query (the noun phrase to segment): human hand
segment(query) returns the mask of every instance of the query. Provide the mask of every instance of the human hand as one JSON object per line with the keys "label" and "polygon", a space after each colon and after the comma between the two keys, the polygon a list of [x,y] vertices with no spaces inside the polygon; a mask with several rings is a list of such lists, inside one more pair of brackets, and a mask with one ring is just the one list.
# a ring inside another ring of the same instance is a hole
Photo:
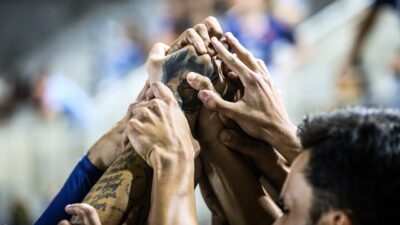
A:
{"label": "human hand", "polygon": [[[133,106],[136,104],[134,103],[129,106],[129,108],[127,112],[122,119],[118,122],[96,142],[90,149],[87,154],[88,158],[93,165],[97,168],[104,171],[112,164],[125,149],[125,146],[128,141],[125,132],[125,127],[127,123],[132,115],[131,113]],[[143,101],[145,98],[145,94],[149,87],[149,83],[147,81],[145,85],[137,97],[136,102]]]}
{"label": "human hand", "polygon": [[173,166],[185,166],[185,162],[193,164],[195,154],[192,142],[191,132],[187,121],[172,93],[170,89],[160,82],[154,82],[150,87],[146,94],[148,101],[137,104],[132,110],[133,118],[129,120],[127,128],[127,135],[133,147],[144,160],[152,167],[158,169]]}
{"label": "human hand", "polygon": [[170,46],[160,43],[155,44],[150,51],[149,57],[146,63],[147,71],[151,80],[157,81],[161,80],[163,74],[163,70],[162,66],[166,56],[178,51],[185,47],[189,45],[193,46],[195,51],[198,55],[202,55],[207,53],[211,56],[215,56],[215,52],[211,46],[210,42],[210,38],[213,37],[222,38],[222,29],[219,23],[215,18],[210,16],[211,17],[206,18],[203,22],[196,25],[192,28],[185,30]]}
{"label": "human hand", "polygon": [[171,44],[171,47],[166,54],[170,54],[179,50],[188,45],[193,45],[195,48],[197,53],[201,55],[207,53],[214,57],[215,52],[211,45],[210,37],[215,37],[219,39],[222,37],[223,32],[221,27],[219,23],[216,18],[210,16],[203,21],[203,22],[196,25],[192,28],[190,28],[185,31]]}
{"label": "human hand", "polygon": [[65,211],[69,214],[71,215],[75,215],[74,219],[70,222],[66,220],[61,221],[57,224],[60,225],[101,225],[101,223],[98,215],[96,210],[90,205],[85,203],[82,203],[78,204],[74,204],[68,205],[65,207]]}
{"label": "human hand", "polygon": [[228,73],[228,78],[238,81],[243,85],[244,91],[243,95],[238,98],[236,102],[229,102],[224,100],[214,92],[207,90],[200,91],[198,95],[199,98],[209,110],[216,111],[228,118],[234,121],[247,133],[251,136],[269,143],[275,148],[291,163],[297,155],[300,147],[300,142],[296,135],[297,128],[291,122],[289,118],[281,95],[269,76],[268,70],[263,62],[255,58],[248,50],[244,48],[232,34],[228,33],[226,36],[228,44],[236,54],[232,54],[222,43],[215,38],[211,39],[212,44],[218,55],[232,72]]}

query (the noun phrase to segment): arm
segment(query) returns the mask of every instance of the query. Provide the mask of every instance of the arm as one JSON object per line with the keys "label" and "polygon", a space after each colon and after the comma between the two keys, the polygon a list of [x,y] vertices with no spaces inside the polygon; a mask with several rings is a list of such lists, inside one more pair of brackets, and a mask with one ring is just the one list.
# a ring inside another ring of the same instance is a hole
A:
{"label": "arm", "polygon": [[361,51],[364,45],[369,33],[372,29],[376,21],[378,13],[380,7],[374,5],[369,8],[363,17],[360,23],[357,28],[355,37],[354,38],[351,45],[349,54],[348,59],[348,63],[350,66],[354,66],[358,65],[361,60]]}
{"label": "arm", "polygon": [[[71,218],[71,216],[64,212],[64,208],[66,205],[82,201],[99,179],[103,173],[115,160],[124,150],[124,140],[123,133],[125,130],[125,125],[129,118],[130,114],[128,109],[128,113],[113,127],[98,140],[90,149],[87,154],[79,162],[77,166],[76,166],[60,191],[36,222],[35,225],[48,224],[55,224],[62,220]],[[147,83],[137,99],[139,100],[143,99],[145,91],[146,91],[148,86]]]}
{"label": "arm", "polygon": [[[266,196],[259,181],[259,174],[249,166],[246,160],[241,155],[231,151],[218,140],[218,136],[223,127],[223,125],[215,112],[211,112],[203,107],[200,111],[197,127],[198,139],[200,143],[202,151],[199,156],[201,157],[205,173],[208,177],[210,184],[216,195],[230,224],[236,225],[243,224],[271,224],[278,217],[279,213],[271,205],[270,197]],[[206,89],[215,92],[212,83],[208,78],[190,73],[187,77],[188,82],[194,89],[201,90]]]}
{"label": "arm", "polygon": [[[152,201],[148,223],[153,224],[197,224],[196,219],[194,189],[194,164],[185,163],[177,168],[174,166],[165,166],[161,163],[154,162],[153,184],[152,191]],[[179,164],[179,161],[184,160],[192,161],[192,158],[187,159],[183,158],[180,160],[176,160],[176,162],[171,162],[171,164]]]}
{"label": "arm", "polygon": [[194,150],[191,138],[191,134],[189,125],[185,117],[171,91],[163,84],[159,82],[154,82],[147,93],[147,99],[152,99],[137,105],[133,110],[134,117],[129,121],[127,128],[127,134],[132,145],[141,157],[153,168],[154,174],[153,178],[152,195],[150,214],[148,220],[148,224],[197,224],[197,220],[195,211],[194,184]]}

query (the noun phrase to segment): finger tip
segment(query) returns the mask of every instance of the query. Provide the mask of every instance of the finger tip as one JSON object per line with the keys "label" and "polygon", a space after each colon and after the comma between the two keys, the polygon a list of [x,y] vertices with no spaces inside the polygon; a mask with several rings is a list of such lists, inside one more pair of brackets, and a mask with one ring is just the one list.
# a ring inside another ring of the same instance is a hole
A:
{"label": "finger tip", "polygon": [[207,101],[210,97],[209,93],[205,90],[201,90],[200,92],[199,90],[198,97],[203,103]]}
{"label": "finger tip", "polygon": [[231,142],[232,138],[232,133],[229,129],[225,129],[221,131],[219,136],[221,141],[224,143],[229,143],[230,140]]}
{"label": "finger tip", "polygon": [[194,80],[196,76],[194,72],[189,72],[188,74],[187,72],[186,79],[189,81],[193,81]]}
{"label": "finger tip", "polygon": [[211,42],[214,43],[218,43],[218,39],[215,37],[211,37]]}

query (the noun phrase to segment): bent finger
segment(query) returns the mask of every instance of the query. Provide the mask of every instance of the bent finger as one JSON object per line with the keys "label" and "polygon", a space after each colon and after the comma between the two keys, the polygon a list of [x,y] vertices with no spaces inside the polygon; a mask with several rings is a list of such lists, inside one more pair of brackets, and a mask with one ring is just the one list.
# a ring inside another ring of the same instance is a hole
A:
{"label": "bent finger", "polygon": [[209,90],[215,92],[216,92],[212,83],[210,79],[209,78],[194,72],[189,72],[186,78],[190,86],[194,89],[199,91],[204,90]]}

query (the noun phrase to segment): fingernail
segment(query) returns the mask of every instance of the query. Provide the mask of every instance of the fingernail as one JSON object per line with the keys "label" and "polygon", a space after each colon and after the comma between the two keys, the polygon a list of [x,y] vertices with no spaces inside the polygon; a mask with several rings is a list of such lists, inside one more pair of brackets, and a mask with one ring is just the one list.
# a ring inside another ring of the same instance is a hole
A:
{"label": "fingernail", "polygon": [[203,91],[199,92],[198,96],[199,98],[202,102],[206,102],[210,97],[210,96],[207,92]]}
{"label": "fingernail", "polygon": [[217,43],[218,41],[219,40],[215,37],[212,37],[211,40],[212,42]]}
{"label": "fingernail", "polygon": [[195,78],[196,77],[194,73],[193,72],[189,72],[186,77],[188,81],[193,81]]}
{"label": "fingernail", "polygon": [[70,205],[66,205],[65,209],[66,207],[66,209],[71,207],[73,205],[68,204]]}
{"label": "fingernail", "polygon": [[227,32],[226,35],[227,37],[232,38],[233,38],[233,34],[231,32]]}
{"label": "fingernail", "polygon": [[225,143],[230,141],[232,137],[232,136],[231,132],[224,130],[223,132],[222,130],[221,137],[222,141],[225,142]]}

